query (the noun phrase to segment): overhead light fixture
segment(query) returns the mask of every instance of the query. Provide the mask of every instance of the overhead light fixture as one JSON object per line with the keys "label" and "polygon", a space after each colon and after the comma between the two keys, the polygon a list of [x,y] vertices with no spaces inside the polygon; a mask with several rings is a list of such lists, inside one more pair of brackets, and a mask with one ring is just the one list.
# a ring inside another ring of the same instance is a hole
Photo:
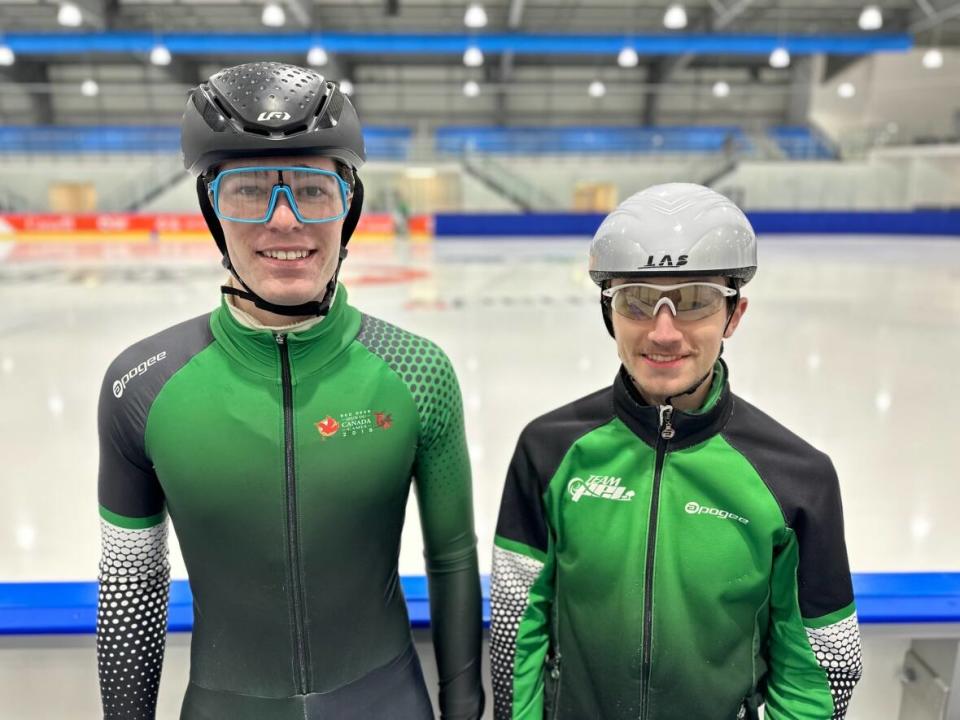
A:
{"label": "overhead light fixture", "polygon": [[342,93],[346,95],[352,95],[354,90],[353,84],[350,80],[346,79],[342,79],[339,83],[339,88]]}
{"label": "overhead light fixture", "polygon": [[588,87],[588,94],[594,98],[602,98],[606,93],[606,86],[601,80],[593,80]]}
{"label": "overhead light fixture", "polygon": [[60,5],[57,16],[58,23],[62,26],[67,27],[78,27],[82,24],[83,20],[82,12],[78,6],[71,2],[65,2]]}
{"label": "overhead light fixture", "polygon": [[639,56],[635,49],[631,47],[624,47],[620,52],[618,56],[618,66],[626,68],[636,67],[639,62]]}
{"label": "overhead light fixture", "polygon": [[86,97],[96,97],[99,93],[99,85],[94,79],[86,79],[81,85],[81,94]]}
{"label": "overhead light fixture", "polygon": [[688,23],[687,14],[684,5],[677,3],[673,3],[666,10],[663,19],[663,24],[667,29],[676,30],[682,29],[686,27]]}
{"label": "overhead light fixture", "polygon": [[328,55],[324,48],[320,46],[312,46],[307,53],[307,61],[310,66],[322,66],[328,63]]}
{"label": "overhead light fixture", "polygon": [[883,25],[883,17],[882,12],[878,6],[874,5],[869,5],[864,7],[859,17],[858,23],[860,28],[865,31],[875,31],[881,29]]}
{"label": "overhead light fixture", "polygon": [[151,50],[150,57],[151,63],[158,66],[165,66],[171,64],[172,58],[170,51],[163,44],[158,44]]}
{"label": "overhead light fixture", "polygon": [[725,98],[729,96],[731,91],[730,85],[724,81],[717,81],[713,86],[712,91],[714,96],[718,98]]}
{"label": "overhead light fixture", "polygon": [[9,46],[5,45],[0,45],[0,66],[10,66],[14,64],[15,60],[15,54]]}
{"label": "overhead light fixture", "polygon": [[486,12],[482,4],[478,3],[472,3],[467,6],[464,18],[464,25],[469,28],[477,29],[485,27],[488,21]]}
{"label": "overhead light fixture", "polygon": [[944,61],[944,57],[942,51],[937,48],[930,48],[924,54],[922,60],[923,66],[928,69],[938,69],[943,67]]}
{"label": "overhead light fixture", "polygon": [[474,80],[470,80],[465,82],[463,86],[463,94],[467,97],[477,97],[480,93],[480,87],[478,83]]}
{"label": "overhead light fixture", "polygon": [[840,97],[844,99],[852,99],[856,94],[856,89],[855,85],[849,82],[845,82],[838,85],[837,92]]}
{"label": "overhead light fixture", "polygon": [[769,57],[769,63],[771,67],[780,69],[788,67],[790,65],[791,59],[789,51],[784,47],[776,47],[771,53]]}
{"label": "overhead light fixture", "polygon": [[281,27],[285,25],[286,21],[286,15],[282,6],[276,2],[269,2],[264,5],[261,17],[262,24],[268,27]]}
{"label": "overhead light fixture", "polygon": [[463,64],[469,67],[478,67],[483,65],[484,59],[482,51],[477,46],[470,46],[465,51],[463,57]]}

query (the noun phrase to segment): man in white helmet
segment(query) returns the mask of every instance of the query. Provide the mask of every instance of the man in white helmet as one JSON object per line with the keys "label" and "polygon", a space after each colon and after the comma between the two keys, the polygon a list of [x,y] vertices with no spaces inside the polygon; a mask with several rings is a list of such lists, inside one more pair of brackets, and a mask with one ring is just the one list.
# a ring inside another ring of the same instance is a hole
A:
{"label": "man in white helmet", "polygon": [[749,305],[739,292],[756,272],[756,238],[746,216],[726,198],[697,184],[671,184],[652,187],[627,199],[603,221],[590,247],[590,275],[600,287],[603,317],[623,363],[613,385],[532,421],[521,434],[507,477],[496,534],[493,565],[491,651],[496,718],[728,720],[757,717],[763,703],[767,720],[823,720],[843,717],[861,671],[860,640],[845,544],[838,479],[829,458],[731,392],[726,364],[720,359],[723,340],[733,336]]}

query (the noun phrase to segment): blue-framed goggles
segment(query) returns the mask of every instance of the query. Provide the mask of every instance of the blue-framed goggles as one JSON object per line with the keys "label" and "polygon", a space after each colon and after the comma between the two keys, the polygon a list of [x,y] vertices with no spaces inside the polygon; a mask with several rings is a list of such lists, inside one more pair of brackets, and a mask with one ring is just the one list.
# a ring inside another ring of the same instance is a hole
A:
{"label": "blue-framed goggles", "polygon": [[297,220],[302,223],[321,223],[339,220],[347,215],[349,184],[334,172],[316,168],[292,166],[257,166],[230,169],[220,172],[208,186],[214,211],[221,220],[248,223],[266,223],[271,219],[279,197],[284,194]]}

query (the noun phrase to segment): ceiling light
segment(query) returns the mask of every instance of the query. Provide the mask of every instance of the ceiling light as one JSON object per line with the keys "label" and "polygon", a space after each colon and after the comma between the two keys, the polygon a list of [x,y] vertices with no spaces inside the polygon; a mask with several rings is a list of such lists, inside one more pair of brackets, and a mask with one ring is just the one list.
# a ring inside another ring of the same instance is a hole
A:
{"label": "ceiling light", "polygon": [[785,68],[790,65],[791,59],[789,51],[783,47],[776,47],[771,53],[769,59],[769,64],[774,68]]}
{"label": "ceiling light", "polygon": [[601,80],[593,80],[588,87],[588,94],[594,98],[602,98],[606,93],[606,86]]}
{"label": "ceiling light", "polygon": [[151,51],[150,56],[150,60],[152,64],[160,66],[170,65],[172,58],[170,51],[163,44],[157,44]]}
{"label": "ceiling light", "polygon": [[66,2],[60,5],[57,16],[58,23],[62,26],[67,27],[79,27],[83,21],[83,17],[80,8],[72,2]]}
{"label": "ceiling light", "polygon": [[463,64],[469,67],[478,67],[483,65],[484,59],[482,51],[477,46],[470,46],[465,51],[463,57]]}
{"label": "ceiling light", "polygon": [[353,95],[354,87],[351,81],[347,79],[342,79],[339,83],[339,88],[342,93],[346,95]]}
{"label": "ceiling light", "polygon": [[864,7],[859,17],[858,23],[860,28],[865,31],[873,31],[881,29],[883,25],[883,16],[879,7],[875,5],[869,5]]}
{"label": "ceiling light", "polygon": [[942,67],[944,63],[944,57],[942,51],[937,48],[931,48],[924,53],[922,60],[923,66],[928,69],[938,69]]}
{"label": "ceiling light", "polygon": [[14,64],[15,60],[15,54],[9,46],[5,45],[0,45],[0,66],[9,66]]}
{"label": "ceiling light", "polygon": [[474,80],[470,80],[465,82],[463,86],[463,94],[468,97],[477,97],[480,93],[480,88],[478,83]]}
{"label": "ceiling light", "polygon": [[618,56],[618,66],[626,68],[636,67],[639,62],[638,54],[634,48],[630,47],[625,47],[620,52]]}
{"label": "ceiling light", "polygon": [[729,96],[731,89],[729,84],[724,81],[717,81],[713,86],[712,91],[714,96],[718,98],[725,98]]}
{"label": "ceiling light", "polygon": [[322,66],[328,63],[328,53],[320,46],[312,46],[307,54],[307,61],[310,66]]}
{"label": "ceiling light", "polygon": [[264,5],[261,18],[262,24],[268,27],[281,27],[285,25],[286,19],[285,12],[282,6],[275,2],[270,2]]}
{"label": "ceiling light", "polygon": [[464,18],[464,23],[467,28],[482,28],[486,26],[488,21],[486,12],[483,6],[478,3],[471,3],[466,10]]}
{"label": "ceiling light", "polygon": [[86,79],[81,85],[81,93],[86,97],[96,97],[99,93],[99,85],[94,79]]}
{"label": "ceiling light", "polygon": [[688,20],[686,10],[682,4],[676,3],[670,5],[665,12],[663,19],[663,23],[666,28],[673,30],[683,29],[687,26]]}
{"label": "ceiling light", "polygon": [[837,92],[840,97],[844,99],[848,99],[853,98],[856,94],[856,88],[851,82],[845,82],[838,85]]}

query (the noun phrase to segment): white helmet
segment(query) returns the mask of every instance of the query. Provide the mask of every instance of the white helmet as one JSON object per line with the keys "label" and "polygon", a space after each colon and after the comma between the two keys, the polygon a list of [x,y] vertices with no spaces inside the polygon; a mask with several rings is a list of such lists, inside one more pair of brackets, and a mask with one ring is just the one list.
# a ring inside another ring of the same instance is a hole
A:
{"label": "white helmet", "polygon": [[590,276],[600,287],[613,278],[636,278],[653,275],[720,276],[738,279],[740,285],[748,283],[757,269],[756,238],[753,228],[742,211],[726,197],[706,187],[690,183],[669,183],[650,187],[628,198],[606,217],[594,236],[590,249]]}

